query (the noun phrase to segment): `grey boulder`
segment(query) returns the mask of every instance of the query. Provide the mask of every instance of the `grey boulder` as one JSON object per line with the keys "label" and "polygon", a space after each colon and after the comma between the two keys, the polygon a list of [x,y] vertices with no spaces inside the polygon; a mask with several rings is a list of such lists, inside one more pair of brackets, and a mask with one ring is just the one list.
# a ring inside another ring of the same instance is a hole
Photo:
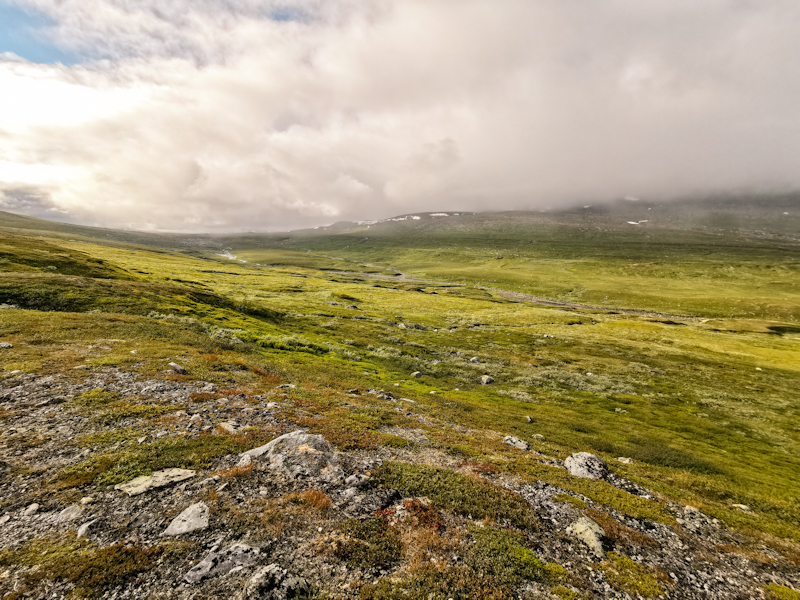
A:
{"label": "grey boulder", "polygon": [[488,385],[494,383],[494,378],[488,375],[484,375],[480,377],[480,384],[483,385]]}
{"label": "grey boulder", "polygon": [[587,452],[581,452],[572,455],[567,458],[564,463],[565,468],[574,476],[583,478],[594,479],[605,479],[610,473],[606,464],[603,460],[592,454]]}
{"label": "grey boulder", "polygon": [[592,552],[596,557],[602,559],[605,555],[603,547],[604,530],[596,522],[589,518],[584,516],[573,523],[567,528],[566,533],[571,536],[583,542]]}

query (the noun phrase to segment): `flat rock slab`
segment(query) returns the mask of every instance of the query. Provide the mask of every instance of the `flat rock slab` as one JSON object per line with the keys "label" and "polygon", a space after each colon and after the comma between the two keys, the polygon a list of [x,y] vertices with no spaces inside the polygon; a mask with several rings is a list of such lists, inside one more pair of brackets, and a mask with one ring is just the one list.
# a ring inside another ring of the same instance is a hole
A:
{"label": "flat rock slab", "polygon": [[123,484],[116,485],[114,489],[123,491],[130,496],[135,496],[156,488],[167,486],[185,480],[194,476],[197,471],[176,468],[172,468],[155,472],[149,476],[139,476]]}
{"label": "flat rock slab", "polygon": [[79,519],[83,515],[84,509],[82,506],[76,504],[68,507],[62,510],[59,514],[57,518],[57,522],[70,522]]}
{"label": "flat rock slab", "polygon": [[227,574],[235,568],[251,566],[259,559],[260,550],[242,543],[236,543],[223,550],[211,553],[187,573],[184,578],[189,583],[197,583],[206,579]]}
{"label": "flat rock slab", "polygon": [[327,441],[320,435],[308,434],[301,430],[297,430],[279,437],[265,445],[245,452],[240,455],[239,464],[244,465],[256,459],[261,459],[268,463],[270,469],[284,474],[294,479],[301,478],[320,479],[324,481],[334,481],[342,478],[344,473],[339,464],[338,458]]}
{"label": "flat rock slab", "polygon": [[609,475],[609,471],[605,462],[597,456],[587,452],[581,452],[569,456],[564,462],[564,466],[573,476],[592,479],[604,479]]}
{"label": "flat rock slab", "polygon": [[514,436],[509,436],[505,437],[502,441],[506,444],[523,451],[527,451],[531,449],[529,443]]}
{"label": "flat rock slab", "polygon": [[174,519],[162,534],[162,536],[177,536],[197,530],[207,528],[209,523],[209,508],[204,502],[198,502],[188,507]]}

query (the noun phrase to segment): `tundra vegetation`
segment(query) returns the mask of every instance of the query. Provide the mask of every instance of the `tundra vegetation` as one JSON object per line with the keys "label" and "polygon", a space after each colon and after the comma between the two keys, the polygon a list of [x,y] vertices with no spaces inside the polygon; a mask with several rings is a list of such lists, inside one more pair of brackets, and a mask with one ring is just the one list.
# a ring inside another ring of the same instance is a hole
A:
{"label": "tundra vegetation", "polygon": [[[26,507],[36,502],[55,515],[82,499],[121,495],[113,486],[163,469],[183,468],[227,484],[182,494],[210,505],[210,530],[226,530],[270,549],[295,535],[322,561],[357,574],[349,579],[309,576],[315,597],[419,598],[605,597],[609,595],[688,597],[667,570],[641,557],[657,545],[648,533],[664,527],[686,540],[685,505],[696,508],[729,534],[730,543],[703,546],[692,559],[765,574],[747,592],[774,598],[797,598],[800,537],[800,226],[797,197],[750,202],[717,200],[685,205],[632,205],[548,214],[465,214],[335,227],[284,234],[217,237],[137,234],[68,226],[0,213],[0,342],[0,386],[49,377],[56,393],[94,377],[101,385],[34,407],[0,389],[0,517],[0,590],[14,598],[44,597],[55,589],[79,599],[138,588],[144,572],[172,564],[174,581],[209,552],[200,538],[142,540],[133,517],[116,524],[118,538],[75,537],[77,523],[47,532],[18,534]],[[298,427],[324,437],[338,452],[383,460],[369,473],[371,489],[397,491],[394,505],[354,517],[339,509],[334,492],[316,483],[243,499],[232,492],[265,475],[254,464],[236,466],[235,456]],[[582,561],[547,550],[564,542],[548,533],[534,505],[519,489],[547,485],[560,509],[597,522],[613,548],[587,572]],[[610,481],[575,478],[561,464],[575,452],[590,452],[605,460],[614,474],[653,492],[636,496]],[[173,401],[146,393],[126,395],[101,384],[111,373],[196,387]],[[240,415],[270,411],[271,421],[226,430],[224,419],[197,433],[186,428],[191,414]],[[36,458],[55,446],[72,458],[46,465]],[[56,433],[64,416],[79,424],[65,439]],[[524,452],[501,442],[508,434],[530,444]],[[53,427],[29,426],[35,412]]]}

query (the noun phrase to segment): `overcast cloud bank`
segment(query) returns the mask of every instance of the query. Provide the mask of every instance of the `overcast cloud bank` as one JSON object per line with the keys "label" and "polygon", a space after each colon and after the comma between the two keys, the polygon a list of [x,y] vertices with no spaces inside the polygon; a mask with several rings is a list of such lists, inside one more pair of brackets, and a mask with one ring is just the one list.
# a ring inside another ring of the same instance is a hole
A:
{"label": "overcast cloud bank", "polygon": [[601,0],[462,0],[319,0],[315,1],[197,0],[16,0],[16,5],[45,13],[55,24],[44,32],[54,44],[85,60],[73,66],[34,64],[8,53],[0,56],[0,208],[49,207],[83,222],[115,227],[203,231],[288,229],[346,220],[375,219],[406,212],[538,208],[630,195],[647,197],[742,188],[800,188],[800,68],[800,4],[795,0]]}

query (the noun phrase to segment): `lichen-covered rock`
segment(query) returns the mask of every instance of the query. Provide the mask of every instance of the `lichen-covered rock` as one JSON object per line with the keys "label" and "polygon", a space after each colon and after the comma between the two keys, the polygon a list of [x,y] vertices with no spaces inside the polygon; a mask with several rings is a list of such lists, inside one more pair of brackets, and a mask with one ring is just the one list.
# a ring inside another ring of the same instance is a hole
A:
{"label": "lichen-covered rock", "polygon": [[529,443],[514,436],[509,436],[505,437],[502,441],[504,443],[520,450],[527,451],[531,449]]}
{"label": "lichen-covered rock", "polygon": [[204,502],[198,502],[188,507],[174,519],[162,534],[164,536],[177,536],[197,530],[207,528],[209,523],[209,508]]}
{"label": "lichen-covered rock", "polygon": [[565,468],[573,475],[577,477],[592,479],[605,479],[609,473],[606,463],[598,457],[588,452],[581,452],[569,456],[564,462]]}
{"label": "lichen-covered rock", "polygon": [[344,472],[339,464],[339,460],[328,442],[320,435],[308,434],[301,430],[297,430],[279,437],[265,445],[242,453],[239,464],[245,464],[255,459],[260,459],[267,463],[270,469],[284,474],[294,479],[302,478],[317,479],[328,482],[332,482],[343,478]]}
{"label": "lichen-covered rock", "polygon": [[274,563],[257,570],[247,583],[241,595],[241,600],[288,600],[307,596],[312,592],[311,587],[305,579],[291,574],[285,569]]}
{"label": "lichen-covered rock", "polygon": [[167,486],[193,477],[197,472],[193,470],[171,468],[155,472],[149,476],[139,476],[123,484],[116,485],[114,489],[123,491],[130,496],[135,496],[156,488]]}
{"label": "lichen-covered rock", "polygon": [[212,552],[185,574],[184,579],[189,583],[197,583],[206,579],[226,574],[235,568],[240,566],[245,567],[253,565],[259,558],[260,550],[243,543],[236,543],[221,551]]}
{"label": "lichen-covered rock", "polygon": [[494,378],[489,375],[484,375],[480,377],[480,384],[483,385],[488,385],[494,383]]}
{"label": "lichen-covered rock", "polygon": [[605,555],[602,542],[604,535],[603,529],[594,521],[587,517],[581,517],[566,529],[567,534],[581,541],[589,547],[596,557],[602,559]]}
{"label": "lichen-covered rock", "polygon": [[75,504],[62,510],[59,514],[57,518],[57,522],[70,522],[79,519],[83,514],[84,510],[82,506]]}

